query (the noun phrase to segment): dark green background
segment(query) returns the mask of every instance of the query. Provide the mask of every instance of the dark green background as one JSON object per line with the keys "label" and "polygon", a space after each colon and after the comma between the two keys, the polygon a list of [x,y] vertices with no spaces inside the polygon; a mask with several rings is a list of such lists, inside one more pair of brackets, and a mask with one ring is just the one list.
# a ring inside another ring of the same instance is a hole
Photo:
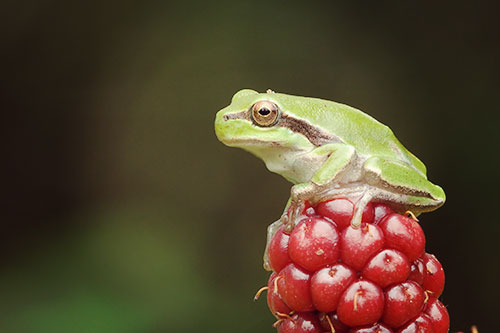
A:
{"label": "dark green background", "polygon": [[290,1],[145,2],[129,1],[4,1],[1,9],[1,105],[5,152],[2,161],[4,194],[0,238],[0,331],[15,332],[273,332],[265,300],[251,301],[256,289],[265,284],[268,274],[260,267],[267,225],[279,216],[291,187],[284,179],[267,171],[262,162],[242,151],[227,148],[217,141],[212,128],[215,112],[229,103],[231,96],[240,88],[266,89],[339,101],[360,108],[391,127],[402,142],[426,163],[430,180],[443,186],[449,198],[445,207],[421,217],[429,252],[436,254],[445,267],[447,282],[442,299],[451,314],[452,331],[465,330],[476,323],[482,332],[492,332],[498,325],[499,272],[498,171],[500,60],[498,8],[482,2],[380,2]]}

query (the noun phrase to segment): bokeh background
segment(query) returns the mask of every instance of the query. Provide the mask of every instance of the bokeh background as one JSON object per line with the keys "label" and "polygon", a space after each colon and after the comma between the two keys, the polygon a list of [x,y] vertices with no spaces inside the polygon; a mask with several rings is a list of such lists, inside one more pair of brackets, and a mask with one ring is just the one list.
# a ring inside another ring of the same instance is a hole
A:
{"label": "bokeh background", "polygon": [[399,139],[428,165],[430,179],[445,188],[449,199],[444,207],[421,217],[429,252],[436,254],[445,267],[447,282],[443,299],[451,315],[452,331],[467,330],[476,323],[482,332],[493,332],[498,325],[499,274],[498,171],[500,60],[498,7],[484,2],[447,2],[229,1],[7,1],[1,2],[1,89],[3,162],[0,255],[0,332],[274,332],[265,300],[251,301],[256,290],[266,283],[268,273],[261,268],[266,226],[279,216],[289,194],[290,183],[266,170],[263,163],[243,151],[227,148],[217,141],[212,128],[215,112],[228,104],[232,95],[241,88],[276,91],[335,100],[361,109],[393,128]]}

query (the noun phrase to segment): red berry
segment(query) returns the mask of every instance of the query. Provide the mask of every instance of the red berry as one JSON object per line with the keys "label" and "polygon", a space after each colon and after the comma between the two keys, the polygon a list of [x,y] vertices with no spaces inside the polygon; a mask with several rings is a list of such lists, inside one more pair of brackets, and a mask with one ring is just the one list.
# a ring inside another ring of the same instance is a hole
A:
{"label": "red berry", "polygon": [[435,333],[447,333],[449,329],[449,317],[448,312],[445,306],[437,299],[433,297],[430,297],[425,307],[424,313],[430,318]]}
{"label": "red berry", "polygon": [[354,210],[354,205],[350,200],[346,199],[332,199],[334,200],[324,201],[318,204],[316,209],[318,213],[322,216],[329,218],[335,222],[339,230],[341,230],[350,225]]}
{"label": "red berry", "polygon": [[343,294],[340,299],[337,310],[338,318],[345,324],[351,326],[360,326],[370,324],[376,322],[382,315],[384,308],[384,297],[383,292],[380,287],[369,281],[359,280],[350,285]]}
{"label": "red berry", "polygon": [[391,248],[396,249],[404,253],[411,262],[418,258],[424,253],[425,243],[425,236],[419,224],[410,218],[399,214],[394,213],[386,217],[379,225],[383,231],[385,238],[386,248]]}
{"label": "red berry", "polygon": [[323,268],[314,273],[311,279],[311,292],[313,303],[317,310],[324,312],[330,312],[336,310],[340,297],[345,289],[351,284],[357,276],[353,270],[342,264],[337,264],[333,266]]}
{"label": "red berry", "polygon": [[384,243],[383,233],[377,225],[363,223],[360,227],[349,226],[341,233],[340,250],[340,254],[342,261],[356,270],[361,270],[369,259],[383,247]]}
{"label": "red berry", "polygon": [[269,263],[274,272],[278,272],[286,266],[291,260],[288,254],[289,235],[283,232],[285,227],[280,227],[275,234],[269,244],[268,255],[269,259]]}
{"label": "red berry", "polygon": [[291,263],[284,268],[279,274],[277,278],[278,291],[282,299],[291,309],[298,312],[313,311],[314,309],[310,292],[310,274],[304,270]]}
{"label": "red berry", "polygon": [[425,290],[432,292],[432,297],[438,298],[441,294],[444,288],[445,278],[443,269],[440,263],[435,256],[431,254],[425,253],[423,257],[423,264],[425,265],[423,283],[422,285]]}
{"label": "red berry", "polygon": [[405,255],[397,250],[389,249],[381,251],[369,260],[361,273],[363,277],[372,281],[379,285],[382,289],[392,284],[403,282],[407,279],[410,271],[410,265]]}
{"label": "red berry", "polygon": [[278,276],[276,273],[272,273],[269,279],[268,284],[267,297],[267,301],[270,311],[274,314],[279,313],[286,314],[291,312],[291,310],[284,302],[281,298],[278,292],[277,288],[277,284],[275,280]]}
{"label": "red berry", "polygon": [[[353,216],[354,212],[355,205],[350,200],[343,198],[339,198],[321,202],[317,205],[316,210],[319,215],[326,217],[334,221],[337,226],[338,230],[342,230],[350,225],[351,220]],[[362,218],[362,222],[372,223],[374,216],[374,211],[373,206],[370,202],[365,208],[363,212]]]}
{"label": "red berry", "polygon": [[388,215],[389,215],[395,212],[387,205],[385,204],[377,204],[375,205],[374,206],[374,218],[373,223],[376,224],[377,224]]}
{"label": "red berry", "polygon": [[379,323],[375,323],[374,325],[361,327],[354,329],[350,330],[349,333],[393,333],[393,332],[390,328],[383,324]]}
{"label": "red berry", "polygon": [[425,295],[421,287],[415,281],[408,281],[393,286],[387,289],[385,293],[385,308],[383,318],[383,322],[392,327],[399,327],[405,324],[412,318],[419,314],[423,307]]}
{"label": "red berry", "polygon": [[407,324],[398,330],[397,333],[432,333],[434,332],[433,328],[432,323],[428,316],[424,314],[421,314],[416,318],[412,320]]}
{"label": "red berry", "polygon": [[290,237],[289,246],[289,253],[293,262],[305,268],[310,271],[314,271],[322,267],[337,262],[339,255],[339,251],[338,247],[339,237],[334,224],[324,219],[316,217],[309,217],[301,221],[294,229]]}
{"label": "red berry", "polygon": [[349,328],[349,327],[344,324],[339,320],[337,315],[335,311],[331,313],[321,313],[319,316],[321,326],[323,330],[327,331],[327,333],[328,333],[332,332],[330,324],[333,326],[334,330],[335,333],[344,333],[348,332]]}
{"label": "red berry", "polygon": [[363,211],[362,218],[362,222],[369,223],[373,223],[375,215],[374,208],[373,204],[370,201],[365,207]]}
{"label": "red berry", "polygon": [[297,313],[286,319],[281,322],[278,326],[278,333],[322,333],[321,327],[317,315],[310,313],[306,312],[304,313]]}
{"label": "red berry", "polygon": [[410,269],[410,274],[408,278],[410,280],[412,280],[416,282],[421,285],[423,284],[424,278],[424,264],[422,259],[418,257],[413,263]]}

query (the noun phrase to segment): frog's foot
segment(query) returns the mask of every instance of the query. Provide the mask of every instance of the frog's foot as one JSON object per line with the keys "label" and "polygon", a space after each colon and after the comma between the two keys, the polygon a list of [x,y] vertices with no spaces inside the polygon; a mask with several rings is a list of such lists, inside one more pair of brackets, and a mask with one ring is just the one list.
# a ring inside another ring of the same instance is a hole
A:
{"label": "frog's foot", "polygon": [[294,228],[298,222],[299,218],[302,214],[305,208],[305,201],[301,200],[293,200],[292,198],[292,200],[289,207],[288,212],[284,213],[281,219],[282,222],[285,227],[285,232],[288,233],[292,232]]}
{"label": "frog's foot", "polygon": [[355,206],[353,217],[350,224],[353,228],[357,228],[360,227],[362,219],[363,212],[367,204],[371,201],[373,197],[371,193],[369,191],[365,191],[361,197],[358,201]]}
{"label": "frog's foot", "polygon": [[307,183],[303,183],[299,184],[293,186],[291,190],[291,198],[289,207],[287,212],[282,216],[281,220],[285,228],[285,232],[291,232],[294,228],[303,212],[305,208],[305,201],[313,201],[317,194],[322,188],[321,186],[311,182]]}
{"label": "frog's foot", "polygon": [[304,183],[298,184],[293,186],[291,190],[291,197],[292,201],[304,201],[309,200],[317,196],[319,192],[320,192],[324,191],[323,186],[319,185],[316,184],[312,182],[307,182],[309,183]]}

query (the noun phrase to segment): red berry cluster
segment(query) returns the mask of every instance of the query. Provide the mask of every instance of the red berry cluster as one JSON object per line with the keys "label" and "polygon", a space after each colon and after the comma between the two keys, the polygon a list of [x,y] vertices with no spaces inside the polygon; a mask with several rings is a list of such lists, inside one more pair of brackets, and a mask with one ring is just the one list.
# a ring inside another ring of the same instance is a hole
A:
{"label": "red berry cluster", "polygon": [[419,224],[412,218],[396,213],[386,205],[369,203],[364,211],[360,228],[350,225],[355,205],[349,199],[332,199],[306,209],[302,218],[289,235],[282,227],[276,233],[269,244],[268,257],[273,272],[269,278],[267,299],[270,310],[278,319],[275,326],[280,333],[319,332],[380,332],[420,332],[435,333],[448,332],[449,317],[446,309],[438,299],[444,288],[444,271],[436,257],[425,252],[425,236]]}

